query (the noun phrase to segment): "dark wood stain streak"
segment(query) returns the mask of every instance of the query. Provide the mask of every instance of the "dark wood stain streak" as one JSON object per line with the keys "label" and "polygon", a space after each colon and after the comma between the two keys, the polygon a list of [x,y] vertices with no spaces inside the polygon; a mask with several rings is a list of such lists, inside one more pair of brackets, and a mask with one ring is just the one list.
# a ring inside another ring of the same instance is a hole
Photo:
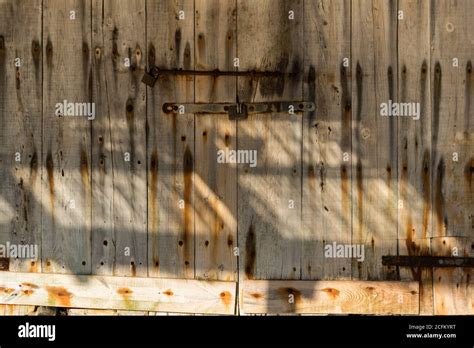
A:
{"label": "dark wood stain streak", "polygon": [[[21,81],[20,77],[21,77],[20,67],[15,66],[15,83],[17,92],[19,89],[20,91],[21,85]],[[21,107],[22,109],[21,94],[19,93],[17,93],[18,100]],[[15,55],[18,56],[18,52],[16,52]]]}
{"label": "dark wood stain streak", "polygon": [[316,175],[314,165],[310,164],[308,167],[308,185],[312,192],[316,186]]}
{"label": "dark wood stain streak", "polygon": [[344,217],[346,217],[350,219],[351,211],[350,190],[349,177],[348,170],[347,166],[343,164],[340,168],[341,184],[341,193],[342,198],[341,202],[343,207]]}
{"label": "dark wood stain streak", "polygon": [[191,43],[187,42],[185,47],[184,54],[183,63],[184,69],[191,69],[191,49],[190,44]]}
{"label": "dark wood stain streak", "polygon": [[[291,74],[289,78],[289,87],[287,87],[291,93],[292,95],[289,97],[298,99],[298,92],[300,89],[299,85],[301,81],[302,77],[302,64],[301,59],[297,56],[296,56],[293,61],[292,63],[290,72]],[[283,82],[283,87],[285,87],[285,85]]]}
{"label": "dark wood stain streak", "polygon": [[[6,90],[6,49],[4,36],[0,35],[0,99],[2,102],[5,100]],[[0,118],[3,122],[5,112],[6,112],[4,105],[0,105]]]}
{"label": "dark wood stain streak", "polygon": [[49,187],[49,195],[51,208],[51,212],[52,222],[54,226],[55,218],[55,195],[54,174],[54,165],[51,150],[48,150],[48,151],[46,159],[46,166],[48,179]]}
{"label": "dark wood stain streak", "polygon": [[[155,146],[152,151],[150,163],[151,178],[150,182],[151,218],[151,232],[155,235],[158,231],[158,210],[157,206],[158,182],[158,154],[157,149]],[[154,244],[153,250],[157,250],[157,246]],[[153,238],[154,243],[156,243],[156,238]],[[153,254],[156,255],[155,251]]]}
{"label": "dark wood stain streak", "polygon": [[472,178],[474,174],[474,157],[471,157],[466,163],[464,170],[464,174],[466,181],[467,181],[471,191],[472,191]]}
{"label": "dark wood stain streak", "polygon": [[36,147],[34,145],[33,152],[30,162],[30,183],[31,187],[36,181],[38,172],[38,156]]}
{"label": "dark wood stain streak", "polygon": [[177,66],[179,66],[180,59],[181,45],[182,36],[181,33],[181,29],[179,28],[177,28],[175,32],[175,37],[174,35],[175,43],[176,61]]}
{"label": "dark wood stain streak", "polygon": [[227,38],[226,42],[225,57],[225,66],[228,71],[233,68],[233,34],[231,30],[230,29],[227,33],[226,38]]}
{"label": "dark wood stain streak", "polygon": [[157,64],[155,63],[156,57],[155,48],[153,44],[154,43],[150,43],[148,47],[148,68],[153,67]]}
{"label": "dark wood stain streak", "polygon": [[[46,61],[48,68],[51,68],[52,68],[53,64],[53,46],[50,37],[47,38],[46,51]],[[50,69],[51,72],[52,69]]]}
{"label": "dark wood stain streak", "polygon": [[199,33],[198,35],[197,46],[198,58],[199,56],[200,61],[205,61],[206,57],[206,49],[205,38],[203,33]]}
{"label": "dark wood stain streak", "polygon": [[442,73],[440,63],[436,61],[435,66],[434,73],[433,108],[432,131],[432,168],[436,168],[437,155],[438,139],[439,133],[440,111],[440,107],[442,87]]}
{"label": "dark wood stain streak", "polygon": [[[428,237],[428,227],[431,205],[431,195],[430,168],[429,168],[431,160],[430,157],[430,151],[427,149],[425,149],[423,157],[423,167],[421,175],[422,175],[422,182],[423,200],[424,198],[423,207],[422,230],[422,238],[425,239]],[[427,254],[430,251],[426,250]]]}
{"label": "dark wood stain streak", "polygon": [[[135,126],[134,101],[130,96],[126,102],[125,109],[125,113],[126,121],[129,133],[129,143],[131,152],[131,156],[134,157],[135,151]],[[131,173],[135,173],[135,165],[136,161],[132,158],[130,162]],[[133,190],[134,182],[132,179],[131,184]]]}
{"label": "dark wood stain streak", "polygon": [[351,94],[349,91],[349,80],[346,68],[341,62],[340,69],[340,82],[342,91],[341,96],[341,119],[342,127],[340,143],[341,145],[341,151],[345,152],[349,152],[351,149],[351,102]]}
{"label": "dark wood stain streak", "polygon": [[[395,117],[388,117],[389,127],[389,143],[390,159],[396,160],[397,156],[397,150],[395,142],[396,141],[395,132],[395,126],[397,121]],[[395,102],[395,87],[394,76],[392,66],[389,66],[387,72],[389,99]],[[402,80],[406,73],[406,67],[404,66],[402,70],[404,69],[405,73],[404,75],[402,72]],[[389,174],[390,176],[390,171]],[[390,185],[390,180],[389,183]]]}
{"label": "dark wood stain streak", "polygon": [[80,151],[80,168],[82,181],[85,191],[87,192],[90,188],[89,171],[88,158],[86,150],[83,147]]}
{"label": "dark wood stain streak", "polygon": [[254,275],[256,256],[256,238],[254,228],[252,224],[250,224],[247,235],[246,239],[245,248],[245,273],[248,279],[254,279]]}
{"label": "dark wood stain streak", "polygon": [[[118,62],[120,55],[118,51],[118,44],[117,44],[119,32],[117,27],[115,25],[112,32],[112,63],[114,72],[118,71],[118,66],[119,62]],[[115,81],[116,79],[116,74],[113,74]]]}
{"label": "dark wood stain streak", "polygon": [[357,121],[355,135],[357,147],[356,180],[357,193],[358,209],[358,216],[359,232],[362,233],[363,229],[363,171],[361,159],[363,154],[362,155],[361,142],[360,125],[362,118],[362,111],[363,89],[363,73],[362,68],[357,61],[356,72],[357,100],[356,123]]}
{"label": "dark wood stain streak", "polygon": [[[422,121],[424,117],[426,113],[426,97],[428,88],[428,68],[427,61],[425,60],[424,59],[421,67],[420,80],[420,117]],[[424,133],[424,128],[429,124],[426,122],[422,122],[422,126],[420,128],[420,135],[421,139],[424,139],[423,135]]]}
{"label": "dark wood stain streak", "polygon": [[465,95],[465,105],[464,116],[465,120],[464,124],[464,128],[466,139],[469,135],[468,131],[469,133],[471,119],[474,115],[471,115],[471,100],[473,97],[473,91],[472,87],[474,78],[472,72],[472,63],[470,59],[466,65],[466,72]]}
{"label": "dark wood stain streak", "polygon": [[186,145],[183,160],[184,188],[184,246],[184,254],[186,258],[190,258],[193,251],[192,248],[191,241],[194,233],[193,226],[193,210],[192,201],[193,183],[194,161],[193,156],[190,149],[188,145]]}
{"label": "dark wood stain streak", "polygon": [[[307,79],[308,91],[308,97],[307,95],[308,100],[316,103],[316,107],[318,105],[316,102],[316,72],[315,68],[312,64],[309,68]],[[316,113],[315,111],[312,111],[308,112],[308,128],[309,128],[313,127],[313,123],[315,122],[316,117]]]}
{"label": "dark wood stain streak", "polygon": [[445,211],[445,201],[443,193],[443,188],[445,172],[445,166],[444,159],[442,156],[437,167],[436,173],[435,192],[435,207],[436,215],[438,223],[438,237],[443,236],[443,219],[447,228],[447,217],[443,218]]}
{"label": "dark wood stain streak", "polygon": [[89,46],[87,42],[84,41],[82,44],[82,55],[83,73],[84,81],[88,81],[89,80],[89,76],[90,64],[89,65],[90,57]]}
{"label": "dark wood stain streak", "polygon": [[[260,94],[264,97],[270,97],[275,95],[282,96],[285,88],[285,77],[283,74],[276,77],[277,78],[271,77],[261,77],[259,87]],[[279,60],[276,65],[276,71],[282,72],[286,71],[289,64],[289,56],[287,52],[283,52]]]}
{"label": "dark wood stain streak", "polygon": [[320,187],[322,193],[324,190],[325,183],[325,179],[326,171],[325,166],[323,162],[320,163],[320,168],[319,172],[320,176]]}

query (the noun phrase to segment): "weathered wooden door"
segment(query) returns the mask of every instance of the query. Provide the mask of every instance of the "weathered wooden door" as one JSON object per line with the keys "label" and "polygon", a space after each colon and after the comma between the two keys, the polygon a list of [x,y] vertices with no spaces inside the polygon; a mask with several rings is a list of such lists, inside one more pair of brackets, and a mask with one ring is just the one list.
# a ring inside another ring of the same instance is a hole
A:
{"label": "weathered wooden door", "polygon": [[[168,311],[215,313],[326,313],[473,314],[472,269],[419,268],[382,265],[382,256],[392,255],[470,257],[473,252],[473,76],[472,72],[474,7],[471,1],[359,0],[45,0],[26,1],[0,0],[0,243],[39,244],[41,253],[38,261],[5,259],[2,268],[17,272],[83,275],[101,290],[107,276],[135,278],[165,289],[152,299]],[[249,115],[247,119],[231,121],[226,113],[166,113],[163,103],[189,104],[231,103],[314,102],[314,112],[273,112]],[[117,285],[117,310],[131,309],[141,314],[159,308],[148,303],[132,306],[136,292]],[[418,117],[383,117],[380,110],[386,103],[414,103],[420,106]],[[57,112],[57,103],[94,103],[95,117],[70,117]],[[146,87],[141,78],[152,67],[177,71],[215,71],[211,74],[179,73],[159,76],[154,87]],[[224,75],[217,72],[274,71],[278,76]],[[331,251],[356,245],[363,254],[338,256]],[[187,309],[176,299],[186,285]],[[56,306],[75,307],[61,297]],[[14,304],[33,304],[19,295]],[[74,291],[85,290],[70,276]],[[0,282],[13,282],[15,277],[0,276]],[[58,292],[40,299],[46,305]],[[1,304],[12,300],[5,292]],[[379,295],[385,302],[373,301]]]}

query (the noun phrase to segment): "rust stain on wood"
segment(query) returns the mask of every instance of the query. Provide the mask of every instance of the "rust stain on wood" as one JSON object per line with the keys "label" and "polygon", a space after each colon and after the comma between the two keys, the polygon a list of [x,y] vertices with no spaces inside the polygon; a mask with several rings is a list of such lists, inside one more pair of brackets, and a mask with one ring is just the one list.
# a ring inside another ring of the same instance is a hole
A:
{"label": "rust stain on wood", "polygon": [[170,289],[169,289],[164,292],[162,293],[168,296],[173,296],[174,294],[172,290]]}
{"label": "rust stain on wood", "polygon": [[35,284],[26,282],[24,282],[19,285],[23,287],[28,287],[32,289],[37,289],[40,287]]}
{"label": "rust stain on wood", "polygon": [[332,288],[323,288],[325,289],[321,289],[321,291],[325,292],[330,298],[335,299],[340,295],[340,291],[336,289]]}
{"label": "rust stain on wood", "polygon": [[224,305],[227,307],[231,305],[232,297],[231,293],[227,291],[224,291],[220,293],[220,298]]}
{"label": "rust stain on wood", "polygon": [[73,294],[69,292],[66,288],[59,286],[47,286],[46,289],[48,293],[48,296],[49,300],[55,304],[59,304],[62,306],[67,307],[71,307],[71,300],[73,296]]}
{"label": "rust stain on wood", "polygon": [[128,297],[132,295],[133,293],[133,291],[128,288],[122,287],[124,288],[121,288],[117,289],[117,293],[122,296],[124,297]]}
{"label": "rust stain on wood", "polygon": [[3,293],[9,294],[15,291],[13,288],[10,288],[0,287],[0,292],[5,292]]}

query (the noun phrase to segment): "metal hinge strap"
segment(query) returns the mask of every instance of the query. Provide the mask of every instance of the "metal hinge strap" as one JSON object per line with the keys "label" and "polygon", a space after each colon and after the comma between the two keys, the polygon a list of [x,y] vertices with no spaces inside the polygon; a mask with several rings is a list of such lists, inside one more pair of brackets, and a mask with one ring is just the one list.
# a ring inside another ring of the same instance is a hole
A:
{"label": "metal hinge strap", "polygon": [[386,266],[416,267],[474,267],[474,258],[468,257],[453,257],[431,256],[382,256],[382,264]]}
{"label": "metal hinge strap", "polygon": [[264,102],[262,103],[201,103],[167,103],[163,104],[163,111],[166,113],[172,113],[181,114],[188,113],[201,114],[224,113],[228,114],[230,120],[242,120],[247,118],[249,114],[270,113],[279,113],[283,112],[291,114],[298,112],[315,111],[315,104],[311,102]]}
{"label": "metal hinge strap", "polygon": [[215,77],[222,76],[245,76],[253,78],[262,77],[273,77],[288,76],[297,75],[297,73],[274,71],[257,71],[253,70],[249,71],[222,71],[217,69],[215,70],[204,71],[196,70],[170,69],[161,69],[155,66],[149,69],[144,75],[142,79],[142,82],[151,87],[153,87],[160,76],[170,75],[175,76],[181,75],[202,76],[211,76]]}

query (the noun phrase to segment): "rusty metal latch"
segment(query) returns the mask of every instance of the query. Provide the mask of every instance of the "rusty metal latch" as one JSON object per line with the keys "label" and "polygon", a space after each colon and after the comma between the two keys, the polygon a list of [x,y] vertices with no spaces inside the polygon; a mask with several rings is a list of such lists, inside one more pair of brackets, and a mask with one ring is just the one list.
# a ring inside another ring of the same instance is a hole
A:
{"label": "rusty metal latch", "polygon": [[272,113],[283,113],[293,114],[297,112],[315,111],[315,104],[312,102],[263,102],[261,103],[211,103],[207,104],[191,103],[167,103],[163,104],[163,111],[166,113],[182,114],[186,113],[203,114],[224,113],[228,114],[229,120],[243,120],[247,119],[249,114]]}
{"label": "rusty metal latch", "polygon": [[163,69],[153,66],[147,71],[145,73],[142,79],[143,84],[144,82],[148,87],[153,87],[160,76],[171,75],[176,75],[174,76],[183,75],[206,76],[244,76],[256,78],[259,77],[276,77],[296,75],[296,73],[290,73],[275,71],[254,71],[256,70],[248,71],[222,71],[217,69],[208,71],[191,70],[175,69]]}
{"label": "rusty metal latch", "polygon": [[425,267],[429,268],[434,267],[438,268],[441,267],[474,267],[474,258],[470,257],[452,257],[430,256],[382,256],[382,264],[386,266],[418,267]]}

